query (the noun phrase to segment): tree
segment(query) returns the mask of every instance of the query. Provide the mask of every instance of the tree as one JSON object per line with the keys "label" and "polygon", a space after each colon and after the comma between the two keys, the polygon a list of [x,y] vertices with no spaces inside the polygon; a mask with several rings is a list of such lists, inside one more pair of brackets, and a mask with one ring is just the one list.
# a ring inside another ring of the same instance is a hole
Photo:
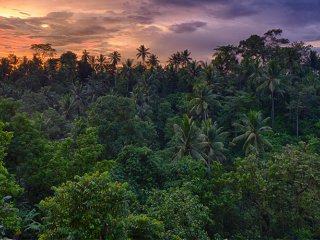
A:
{"label": "tree", "polygon": [[192,58],[190,57],[191,53],[187,48],[186,50],[182,51],[180,55],[181,57],[181,59],[183,66],[187,66],[190,62],[191,60],[192,62]]}
{"label": "tree", "polygon": [[216,122],[212,123],[212,119],[208,119],[202,123],[202,127],[201,129],[202,133],[204,136],[204,143],[205,143],[203,147],[205,151],[206,159],[206,164],[209,170],[211,166],[211,162],[215,160],[215,161],[224,162],[226,159],[225,152],[228,150],[226,150],[224,142],[226,141],[226,137],[228,136],[228,132],[223,131],[223,130],[220,126],[219,128]]}
{"label": "tree", "polygon": [[123,63],[122,64],[122,68],[120,74],[126,82],[126,95],[128,95],[131,91],[132,93],[134,82],[134,68],[133,64],[134,60],[132,59],[128,59]]}
{"label": "tree", "polygon": [[40,202],[39,206],[44,215],[44,227],[39,239],[43,240],[50,239],[98,239],[102,240],[121,239],[126,239],[125,226],[125,220],[129,213],[129,204],[133,201],[133,197],[132,193],[128,191],[128,184],[112,181],[110,174],[107,172],[101,173],[97,173],[87,174],[81,177],[76,177],[74,181],[69,181],[60,186],[54,188],[55,195]]}
{"label": "tree", "polygon": [[156,240],[163,239],[164,235],[165,235],[163,223],[161,221],[151,218],[147,215],[146,214],[142,214],[137,216],[130,214],[127,219],[128,225],[127,230],[126,230],[128,233],[129,239],[136,240]]}
{"label": "tree", "polygon": [[8,122],[12,119],[11,118],[15,116],[20,105],[20,103],[12,98],[0,98],[0,120],[4,122]]}
{"label": "tree", "polygon": [[9,168],[14,170],[17,175],[18,179],[26,175],[26,170],[25,166],[28,166],[32,159],[36,159],[44,153],[44,146],[46,142],[44,135],[40,132],[34,120],[30,119],[24,114],[16,114],[12,119],[8,126],[10,130],[14,133],[9,145],[8,146],[8,154],[5,160],[5,162]]}
{"label": "tree", "polygon": [[195,78],[198,77],[201,72],[202,68],[201,64],[195,60],[191,62],[189,62],[187,68],[188,66],[188,70],[191,76]]}
{"label": "tree", "polygon": [[98,72],[102,72],[106,70],[106,62],[107,58],[104,55],[100,54],[96,59],[96,68]]}
{"label": "tree", "polygon": [[130,98],[107,95],[98,98],[88,111],[90,124],[97,127],[98,129],[100,141],[104,144],[105,150],[105,157],[108,159],[115,157],[118,152],[126,145],[133,144],[139,146],[155,146],[158,144],[155,140],[156,133],[153,124],[146,121],[143,121],[135,116],[136,112],[134,101]]}
{"label": "tree", "polygon": [[70,51],[67,51],[60,56],[61,67],[60,71],[61,70],[69,82],[75,81],[77,77],[77,55],[74,53]]}
{"label": "tree", "polygon": [[196,126],[195,123],[192,118],[190,118],[186,115],[183,116],[183,117],[180,125],[176,124],[174,124],[174,129],[175,137],[174,135],[175,144],[177,152],[175,157],[177,158],[181,158],[183,156],[191,156],[196,159],[199,159],[204,160],[204,158],[201,151],[201,137],[199,134],[199,130]]}
{"label": "tree", "polygon": [[161,186],[162,180],[161,172],[159,168],[160,164],[160,160],[152,150],[146,147],[139,147],[131,145],[124,147],[117,156],[115,169],[113,171],[116,176],[115,178],[120,181],[129,183],[129,188],[133,190],[137,194],[140,199],[145,200],[146,194],[149,191],[153,188],[157,188]]}
{"label": "tree", "polygon": [[22,219],[18,214],[18,210],[15,206],[14,198],[22,193],[22,189],[15,181],[14,176],[11,175],[5,167],[3,163],[4,158],[6,155],[6,149],[13,135],[11,132],[4,131],[5,124],[0,121],[0,237],[9,237],[14,235],[18,236],[20,231],[21,223]]}
{"label": "tree", "polygon": [[194,87],[194,97],[190,100],[189,104],[191,109],[189,113],[195,114],[199,116],[201,116],[202,119],[206,120],[213,111],[214,107],[219,106],[221,106],[220,105],[219,101],[215,98],[217,98],[217,95],[213,93],[213,89],[209,86],[206,84],[201,84],[201,83],[195,86]]}
{"label": "tree", "polygon": [[86,50],[85,49],[82,53],[81,59],[82,61],[87,63],[89,60],[89,56],[90,58],[89,52]]}
{"label": "tree", "polygon": [[121,57],[121,54],[117,51],[113,51],[115,52],[110,53],[108,56],[110,62],[113,68],[113,69],[117,66],[120,61]]}
{"label": "tree", "polygon": [[152,70],[156,67],[158,66],[159,62],[158,58],[155,54],[151,54],[148,59],[146,63],[147,63],[147,64]]}
{"label": "tree", "polygon": [[170,57],[168,61],[170,65],[174,66],[174,68],[178,68],[180,65],[182,61],[182,57],[180,52],[176,52],[178,53],[173,53]]}
{"label": "tree", "polygon": [[14,234],[16,237],[20,235],[21,226],[22,224],[22,220],[18,213],[20,211],[16,208],[14,198],[18,196],[22,193],[22,188],[16,183],[14,178],[8,171],[4,166],[2,161],[0,161],[0,238],[2,239],[6,237],[12,237]]}
{"label": "tree", "polygon": [[320,181],[318,177],[320,173],[319,164],[319,157],[317,154],[306,152],[307,143],[300,142],[298,146],[286,146],[281,153],[276,153],[270,161],[266,170],[268,182],[269,201],[274,215],[272,216],[276,223],[273,227],[274,235],[285,235],[291,231],[296,238],[300,234],[302,239],[312,239],[312,236],[319,236],[320,232],[320,218],[318,214],[320,210],[320,206],[312,199],[316,199],[319,194]]}
{"label": "tree", "polygon": [[1,81],[7,80],[12,70],[12,68],[10,64],[10,62],[8,58],[1,58],[0,65],[0,76]]}
{"label": "tree", "polygon": [[255,237],[246,236],[245,239],[258,239],[263,236],[269,239],[274,238],[283,239],[287,238],[302,239],[311,239],[319,235],[320,231],[319,224],[319,204],[315,200],[319,192],[319,176],[319,167],[317,163],[320,157],[316,154],[306,152],[306,147],[305,143],[300,143],[300,146],[287,146],[283,148],[281,152],[273,154],[271,158],[266,162],[257,161],[256,157],[251,155],[239,161],[236,168],[233,179],[233,187],[237,189],[240,199],[239,205],[244,214],[250,212],[243,220],[248,223],[244,224],[246,230],[242,229],[243,233],[252,233],[256,232]]}
{"label": "tree", "polygon": [[239,51],[242,55],[242,57],[246,60],[254,60],[260,62],[261,62],[265,61],[266,49],[265,45],[265,41],[264,37],[261,37],[257,35],[251,35],[248,39],[240,41],[239,47]]}
{"label": "tree", "polygon": [[52,186],[56,186],[68,180],[72,180],[77,175],[82,175],[85,173],[92,171],[97,162],[99,161],[103,151],[103,146],[98,143],[97,129],[90,127],[85,129],[80,133],[74,135],[76,136],[68,137],[59,141],[52,141],[47,143],[44,147],[44,153],[40,156],[34,158],[28,161],[23,167],[24,172],[23,177],[28,184],[28,193],[33,197],[29,197],[30,200],[35,201],[39,201],[50,194]]}
{"label": "tree", "polygon": [[52,46],[52,45],[48,43],[46,44],[33,44],[31,45],[31,49],[34,50],[37,55],[39,55],[43,60],[46,57],[53,57],[56,51]]}
{"label": "tree", "polygon": [[213,55],[213,65],[225,76],[233,71],[238,63],[237,56],[237,49],[235,46],[231,45],[226,45],[228,46],[221,46],[215,49],[215,53]]}
{"label": "tree", "polygon": [[137,49],[138,53],[136,55],[138,60],[141,56],[142,62],[144,64],[145,64],[145,60],[148,55],[150,55],[149,48],[147,48],[143,45],[142,45],[138,48]]}
{"label": "tree", "polygon": [[[305,106],[302,100],[302,95],[306,93],[309,95],[311,93],[306,91],[308,89],[300,89],[297,87],[296,87],[295,91],[290,94],[290,101],[287,105],[287,107],[290,111],[290,115],[295,115],[295,128],[296,136],[299,137],[299,122],[301,113],[305,107]],[[291,119],[291,116],[290,117]]]}
{"label": "tree", "polygon": [[81,61],[78,62],[78,71],[80,79],[83,83],[89,80],[87,79],[92,75],[93,71],[93,69],[91,65],[89,63],[89,58],[90,56],[88,51],[86,50],[84,50],[81,57]]}
{"label": "tree", "polygon": [[264,73],[262,77],[264,80],[262,84],[258,87],[258,90],[263,90],[267,89],[270,91],[271,97],[271,122],[272,128],[274,128],[275,114],[275,92],[281,90],[279,89],[281,81],[281,69],[277,61],[272,60],[268,63],[266,72]]}
{"label": "tree", "polygon": [[205,229],[206,224],[210,221],[208,214],[208,208],[200,203],[198,196],[183,188],[171,188],[166,190],[156,190],[151,193],[147,202],[147,206],[146,208],[149,215],[161,221],[163,221],[165,230],[165,235],[164,240],[179,239],[194,240],[192,239],[208,240],[209,238]]}
{"label": "tree", "polygon": [[244,142],[243,147],[243,151],[244,149],[246,155],[253,153],[258,155],[264,151],[265,147],[271,147],[271,144],[264,138],[263,133],[270,132],[272,131],[270,127],[266,125],[270,118],[263,119],[261,112],[251,111],[247,115],[243,115],[239,123],[235,123],[234,126],[241,134],[233,139],[233,144],[240,141]]}

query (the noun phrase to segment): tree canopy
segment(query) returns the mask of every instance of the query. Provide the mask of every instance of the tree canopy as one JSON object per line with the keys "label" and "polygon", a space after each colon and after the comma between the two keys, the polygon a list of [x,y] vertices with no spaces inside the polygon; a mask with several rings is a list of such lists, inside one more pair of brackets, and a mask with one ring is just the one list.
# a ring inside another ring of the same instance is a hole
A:
{"label": "tree canopy", "polygon": [[189,49],[178,49],[165,61],[160,61],[153,49],[141,44],[136,50],[136,59],[125,59],[126,54],[116,50],[95,54],[89,49],[79,53],[67,51],[58,56],[52,44],[32,44],[34,55],[30,58],[11,54],[0,59],[0,239],[33,240],[85,239],[92,240],[191,240],[250,239],[273,240],[300,240],[320,238],[320,109],[320,56],[312,47],[300,42],[291,42],[281,36],[282,29],[272,29],[261,35],[252,35],[236,44],[216,47],[209,62],[196,60]]}

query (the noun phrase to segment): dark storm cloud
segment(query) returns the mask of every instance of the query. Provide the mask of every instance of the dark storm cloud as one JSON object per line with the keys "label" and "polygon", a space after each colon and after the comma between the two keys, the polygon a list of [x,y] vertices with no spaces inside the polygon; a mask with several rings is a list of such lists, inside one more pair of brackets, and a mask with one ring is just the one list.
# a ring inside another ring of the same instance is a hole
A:
{"label": "dark storm cloud", "polygon": [[207,14],[216,18],[227,19],[248,16],[258,13],[261,9],[260,4],[264,1],[244,0],[163,0],[151,0],[151,4],[158,6],[159,8],[167,6],[168,7],[177,9],[184,8],[190,8],[194,11],[198,9],[203,11],[203,13]]}
{"label": "dark storm cloud", "polygon": [[318,23],[320,20],[320,1],[316,0],[239,0],[150,0],[151,5],[155,5],[160,8],[166,6],[177,9],[186,7],[194,10],[204,8],[206,13],[217,18],[226,19],[233,19],[233,18],[250,16],[256,14],[262,14],[256,18],[265,21],[274,20],[287,25],[304,25],[310,23]]}
{"label": "dark storm cloud", "polygon": [[287,0],[283,0],[281,1],[273,3],[275,7],[279,9],[283,9],[283,16],[282,21],[288,25],[300,25],[315,24],[319,24],[320,18],[320,1],[316,0],[306,0],[302,1],[294,0],[291,1]]}
{"label": "dark storm cloud", "polygon": [[253,4],[246,2],[248,3],[242,3],[240,1],[230,4],[226,4],[216,5],[212,7],[208,7],[206,8],[206,12],[216,18],[227,19],[233,19],[239,17],[244,17],[253,15],[258,13],[261,11],[259,7]]}
{"label": "dark storm cloud", "polygon": [[206,22],[198,21],[193,21],[191,22],[187,22],[178,24],[174,24],[169,27],[169,28],[172,32],[179,33],[190,33],[196,31],[198,29],[203,27],[207,25],[207,23]]}

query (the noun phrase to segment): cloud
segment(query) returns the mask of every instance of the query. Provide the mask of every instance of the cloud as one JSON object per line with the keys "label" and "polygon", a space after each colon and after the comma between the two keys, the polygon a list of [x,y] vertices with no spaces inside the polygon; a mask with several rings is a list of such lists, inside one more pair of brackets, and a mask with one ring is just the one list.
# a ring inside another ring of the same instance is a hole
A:
{"label": "cloud", "polygon": [[153,17],[145,16],[137,15],[134,15],[127,17],[134,22],[141,24],[151,24],[155,21],[153,21]]}
{"label": "cloud", "polygon": [[19,11],[20,14],[27,16],[32,16],[30,14],[25,12]]}
{"label": "cloud", "polygon": [[222,4],[207,8],[206,12],[216,18],[227,19],[232,19],[240,17],[247,17],[258,13],[258,12],[262,10],[256,5],[249,2],[243,3],[240,1],[229,4]]}
{"label": "cloud", "polygon": [[27,5],[25,0],[17,0],[3,1],[1,8],[8,10],[0,20],[0,54],[8,53],[8,46],[11,46],[10,52],[24,53],[28,51],[31,43],[51,43],[59,52],[67,50],[78,51],[86,48],[93,53],[105,52],[113,50],[121,51],[123,56],[134,57],[137,46],[144,44],[151,48],[152,52],[159,54],[160,59],[166,59],[171,53],[189,48],[197,59],[204,59],[211,55],[214,48],[219,45],[235,44],[253,34],[261,35],[269,29],[280,28],[284,30],[284,37],[288,38],[293,41],[319,41],[320,15],[320,1],[312,0],[176,0],[139,0],[135,1],[121,0],[90,0],[57,0],[53,1],[29,0]]}
{"label": "cloud", "polygon": [[207,23],[206,22],[198,21],[193,21],[191,22],[186,22],[178,24],[174,24],[170,26],[169,25],[169,29],[173,32],[178,33],[190,33],[196,31],[198,29],[203,27],[207,25]]}
{"label": "cloud", "polygon": [[229,0],[152,0],[152,2],[158,5],[173,5],[183,7],[190,7],[204,5],[210,4],[221,3],[229,2]]}
{"label": "cloud", "polygon": [[44,18],[48,19],[59,20],[64,20],[69,19],[75,14],[72,12],[63,11],[61,12],[52,12],[48,13],[46,17]]}
{"label": "cloud", "polygon": [[11,30],[15,29],[14,26],[9,25],[5,23],[1,23],[1,17],[0,19],[0,29],[5,30]]}

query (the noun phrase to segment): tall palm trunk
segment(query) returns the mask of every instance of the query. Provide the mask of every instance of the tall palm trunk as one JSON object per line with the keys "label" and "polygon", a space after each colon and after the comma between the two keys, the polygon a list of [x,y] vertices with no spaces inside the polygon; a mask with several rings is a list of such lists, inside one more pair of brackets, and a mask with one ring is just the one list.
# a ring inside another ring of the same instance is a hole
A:
{"label": "tall palm trunk", "polygon": [[275,102],[274,97],[274,93],[272,90],[271,95],[272,104],[271,113],[272,127],[274,129],[275,112]]}
{"label": "tall palm trunk", "polygon": [[297,109],[296,114],[296,136],[299,137],[299,109]]}

